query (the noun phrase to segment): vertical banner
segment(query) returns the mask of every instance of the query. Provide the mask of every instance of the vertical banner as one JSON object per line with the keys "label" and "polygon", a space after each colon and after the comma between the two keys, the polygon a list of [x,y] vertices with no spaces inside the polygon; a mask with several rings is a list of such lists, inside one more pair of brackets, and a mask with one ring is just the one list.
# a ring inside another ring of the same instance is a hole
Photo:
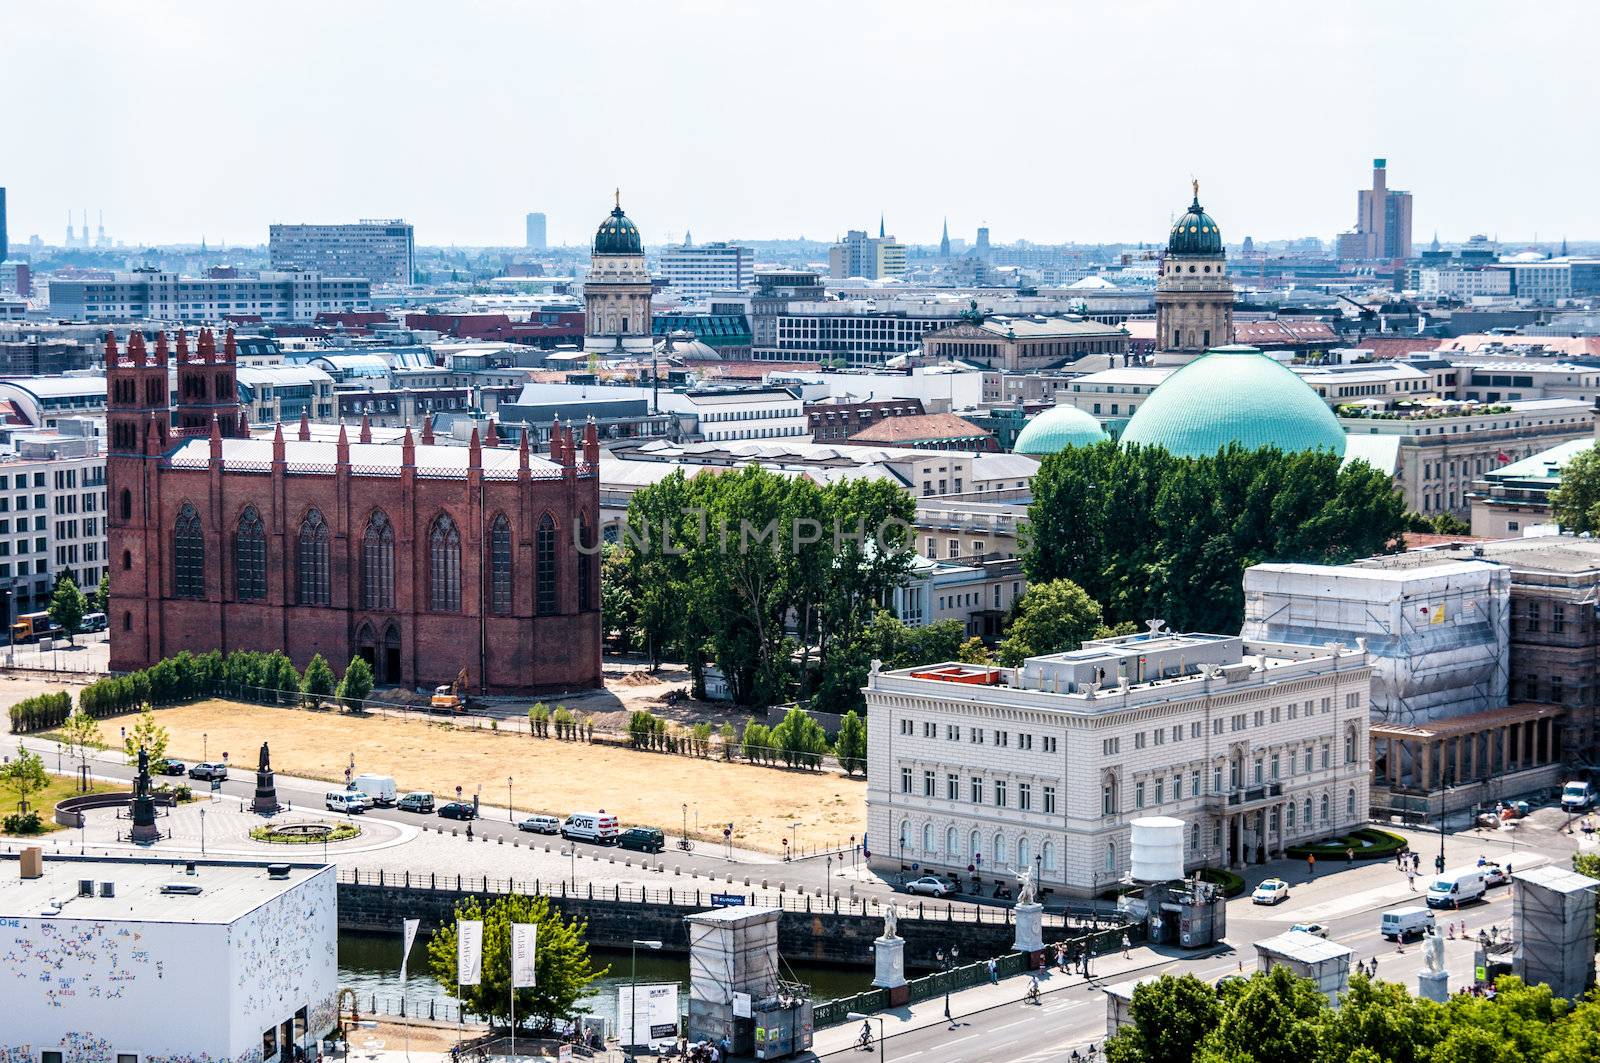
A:
{"label": "vertical banner", "polygon": [[477,985],[481,984],[482,962],[482,944],[483,924],[481,920],[457,920],[458,942],[458,986]]}
{"label": "vertical banner", "polygon": [[400,967],[400,979],[403,985],[407,978],[407,967],[409,955],[419,928],[420,920],[416,919],[405,919],[403,923],[403,949]]}
{"label": "vertical banner", "polygon": [[533,987],[537,984],[535,969],[537,924],[512,924],[512,959],[511,972],[513,989]]}

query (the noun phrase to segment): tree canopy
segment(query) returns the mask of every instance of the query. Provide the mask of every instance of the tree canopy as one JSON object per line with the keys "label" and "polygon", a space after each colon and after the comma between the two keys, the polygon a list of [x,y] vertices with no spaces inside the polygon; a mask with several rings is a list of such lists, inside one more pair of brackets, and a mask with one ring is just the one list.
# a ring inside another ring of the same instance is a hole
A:
{"label": "tree canopy", "polygon": [[1561,469],[1560,483],[1549,495],[1552,516],[1565,531],[1576,534],[1593,533],[1600,529],[1600,450],[1592,447],[1572,456]]}
{"label": "tree canopy", "polygon": [[1410,995],[1401,985],[1355,975],[1336,1010],[1311,982],[1280,968],[1214,989],[1190,976],[1165,976],[1137,987],[1130,1003],[1131,1023],[1105,1043],[1109,1063],[1441,1063],[1512,1062],[1569,1063],[1600,1058],[1600,997],[1571,1005],[1553,996],[1548,986],[1528,986],[1511,975],[1498,978],[1496,999],[1458,994],[1444,1005]]}
{"label": "tree canopy", "polygon": [[1274,561],[1338,564],[1398,548],[1407,512],[1389,477],[1361,461],[1342,466],[1340,457],[1325,452],[1283,453],[1274,449],[1249,450],[1233,447],[1208,458],[1176,458],[1161,448],[1121,447],[1110,442],[1069,448],[1045,458],[1032,482],[1033,500],[1023,532],[1023,562],[1030,584],[1070,578],[1101,606],[1110,625],[1161,618],[1176,630],[1238,631],[1243,619],[1242,572],[1252,564]]}
{"label": "tree canopy", "polygon": [[997,649],[1001,664],[1015,667],[1029,657],[1077,649],[1083,641],[1107,636],[1113,632],[1104,625],[1102,608],[1080,586],[1068,579],[1056,579],[1030,586],[1017,603],[1015,613],[1005,639]]}
{"label": "tree canopy", "polygon": [[56,580],[48,610],[49,618],[67,635],[70,643],[81,629],[83,619],[88,609],[88,600],[70,574],[63,573]]}

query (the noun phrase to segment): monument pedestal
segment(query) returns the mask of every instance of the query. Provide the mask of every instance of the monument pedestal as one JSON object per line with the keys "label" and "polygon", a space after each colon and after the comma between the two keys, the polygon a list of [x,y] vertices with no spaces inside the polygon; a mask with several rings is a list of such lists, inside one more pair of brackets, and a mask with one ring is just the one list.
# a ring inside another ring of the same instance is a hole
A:
{"label": "monument pedestal", "polygon": [[896,936],[879,938],[874,942],[875,958],[875,976],[871,984],[875,987],[887,989],[890,1006],[900,1006],[906,1004],[909,998],[909,987],[905,978],[904,939]]}
{"label": "monument pedestal", "polygon": [[1015,938],[1012,948],[1016,951],[1026,953],[1030,956],[1030,967],[1037,968],[1043,956],[1045,947],[1042,938],[1042,922],[1043,906],[1038,903],[1021,903],[1014,906]]}
{"label": "monument pedestal", "polygon": [[1418,994],[1421,998],[1430,1000],[1440,1003],[1447,1003],[1449,999],[1448,974],[1445,970],[1431,971],[1424,971],[1419,974],[1418,985]]}

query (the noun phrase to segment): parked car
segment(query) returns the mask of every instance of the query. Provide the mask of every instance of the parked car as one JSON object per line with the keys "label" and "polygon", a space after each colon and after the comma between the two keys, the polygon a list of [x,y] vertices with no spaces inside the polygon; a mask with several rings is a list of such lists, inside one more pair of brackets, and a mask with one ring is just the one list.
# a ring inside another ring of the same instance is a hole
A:
{"label": "parked car", "polygon": [[1574,780],[1565,783],[1562,790],[1561,805],[1563,811],[1570,813],[1582,812],[1592,807],[1595,801],[1595,789],[1588,781]]}
{"label": "parked car", "polygon": [[1292,926],[1291,930],[1307,933],[1319,937],[1328,938],[1328,929],[1324,924],[1316,923],[1297,923]]}
{"label": "parked car", "polygon": [[182,761],[166,758],[153,766],[153,770],[158,774],[170,776],[182,776],[187,772],[187,767]]}
{"label": "parked car", "polygon": [[1483,873],[1485,885],[1489,887],[1505,886],[1509,881],[1509,875],[1501,864],[1489,860],[1478,867]]}
{"label": "parked car", "polygon": [[1429,886],[1426,895],[1426,902],[1431,908],[1456,908],[1484,897],[1488,887],[1486,867],[1473,867],[1445,870]]}
{"label": "parked car", "polygon": [[936,897],[942,897],[955,892],[955,887],[948,881],[936,876],[923,876],[907,882],[904,887],[906,893],[926,895]]}
{"label": "parked car", "polygon": [[358,801],[364,810],[373,808],[376,803],[373,797],[369,794],[362,790],[347,786],[346,793],[352,801]]}
{"label": "parked car", "polygon": [[220,763],[199,763],[187,770],[190,778],[200,780],[226,780],[228,776],[228,770],[226,764]]}
{"label": "parked car", "polygon": [[106,631],[109,626],[108,616],[102,612],[92,612],[86,614],[83,618],[80,625],[80,631],[88,633]]}
{"label": "parked car", "polygon": [[463,802],[449,802],[438,807],[437,814],[442,818],[461,820],[472,820],[477,818],[477,811],[471,803]]}
{"label": "parked car", "polygon": [[398,810],[419,813],[433,813],[435,805],[435,798],[431,792],[419,792],[408,792],[397,801],[396,806]]}
{"label": "parked car", "polygon": [[561,830],[561,822],[557,817],[548,815],[531,815],[520,821],[518,825],[520,830],[528,832],[551,835],[559,834]]}
{"label": "parked car", "polygon": [[1253,892],[1251,896],[1252,902],[1256,904],[1276,905],[1289,898],[1290,894],[1288,884],[1283,880],[1275,878],[1269,878],[1261,883]]}
{"label": "parked car", "polygon": [[342,791],[330,791],[325,794],[325,808],[331,811],[347,814],[359,814],[365,811],[366,806],[361,799],[362,795],[357,792],[346,790]]}
{"label": "parked car", "polygon": [[648,853],[659,853],[665,849],[664,833],[659,829],[651,827],[634,827],[622,832],[617,838],[616,844],[621,848]]}

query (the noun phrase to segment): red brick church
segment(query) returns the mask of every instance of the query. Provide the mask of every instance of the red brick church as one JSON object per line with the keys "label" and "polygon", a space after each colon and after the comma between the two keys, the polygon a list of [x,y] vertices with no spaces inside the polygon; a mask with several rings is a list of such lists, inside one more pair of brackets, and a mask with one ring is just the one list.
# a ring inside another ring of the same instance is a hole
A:
{"label": "red brick church", "polygon": [[[180,651],[284,650],[301,669],[319,652],[339,671],[356,654],[369,660],[379,683],[424,687],[450,682],[465,668],[474,689],[484,692],[533,692],[597,686],[600,681],[601,632],[598,539],[598,440],[591,424],[578,442],[570,428],[553,433],[548,459],[530,454],[525,434],[519,447],[501,446],[493,423],[466,446],[435,445],[430,422],[420,434],[376,443],[364,422],[356,438],[313,439],[308,424],[253,438],[237,399],[235,339],[200,331],[194,350],[181,330],[172,344],[160,333],[151,352],[138,331],[119,353],[114,335],[107,335],[111,668],[138,669]],[[178,408],[169,406],[169,369],[176,367]]]}

